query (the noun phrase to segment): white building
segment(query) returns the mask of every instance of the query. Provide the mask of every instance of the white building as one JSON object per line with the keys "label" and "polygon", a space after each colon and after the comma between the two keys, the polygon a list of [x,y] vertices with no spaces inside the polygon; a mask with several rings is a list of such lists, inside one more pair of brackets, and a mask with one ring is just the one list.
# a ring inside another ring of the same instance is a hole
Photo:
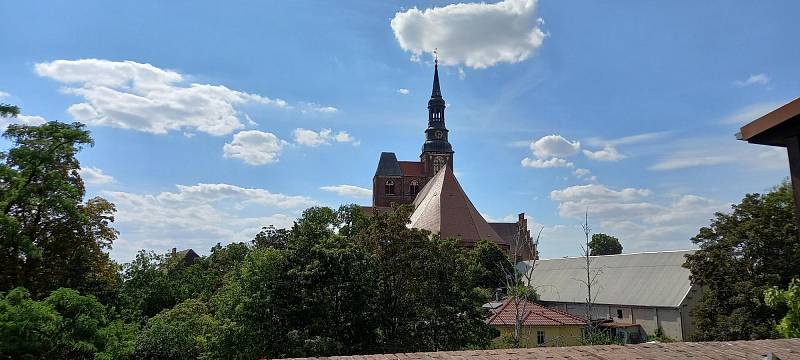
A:
{"label": "white building", "polygon": [[[594,280],[592,287],[592,319],[609,319],[621,323],[640,324],[649,336],[660,326],[668,337],[683,341],[689,340],[695,329],[689,313],[699,300],[702,289],[689,283],[690,271],[683,267],[685,256],[694,251],[685,250],[598,256],[591,256],[590,275]],[[528,268],[534,263],[532,286],[536,288],[541,300],[548,306],[561,309],[573,314],[585,317],[587,312],[586,260],[583,256],[521,262],[517,266]]]}

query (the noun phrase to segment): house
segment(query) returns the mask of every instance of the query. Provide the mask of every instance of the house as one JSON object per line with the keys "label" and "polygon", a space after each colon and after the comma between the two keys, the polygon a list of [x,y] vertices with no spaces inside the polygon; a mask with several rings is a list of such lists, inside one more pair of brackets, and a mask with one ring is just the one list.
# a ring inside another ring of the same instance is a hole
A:
{"label": "house", "polygon": [[179,251],[178,252],[176,248],[172,248],[171,256],[178,259],[185,265],[189,265],[193,263],[196,259],[200,257],[193,249],[187,249]]}
{"label": "house", "polygon": [[515,301],[511,298],[507,298],[501,302],[488,303],[484,307],[489,309],[491,314],[485,322],[501,332],[500,338],[506,337],[514,333],[517,315],[521,321],[522,328],[520,336],[520,342],[523,347],[558,346],[578,345],[581,341],[583,329],[588,325],[587,321],[580,317],[560,310],[550,308],[524,300]]}
{"label": "house", "polygon": [[[599,256],[590,256],[590,273],[593,278],[591,320],[609,319],[614,322],[641,325],[647,335],[653,335],[660,326],[665,336],[680,341],[688,341],[695,330],[690,313],[702,295],[702,288],[690,283],[690,271],[682,266],[686,257],[693,250],[652,252]],[[517,265],[524,270],[533,266],[533,275],[530,285],[534,287],[545,305],[584,317],[587,315],[586,259],[581,256],[521,262]]]}

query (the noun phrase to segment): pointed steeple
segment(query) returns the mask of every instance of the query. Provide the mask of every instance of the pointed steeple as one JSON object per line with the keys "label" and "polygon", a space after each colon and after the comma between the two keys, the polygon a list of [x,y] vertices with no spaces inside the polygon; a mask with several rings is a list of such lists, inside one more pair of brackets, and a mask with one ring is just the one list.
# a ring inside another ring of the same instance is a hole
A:
{"label": "pointed steeple", "polygon": [[438,54],[435,60],[435,70],[434,75],[432,92],[431,99],[438,98],[442,98],[440,87],[438,71]]}

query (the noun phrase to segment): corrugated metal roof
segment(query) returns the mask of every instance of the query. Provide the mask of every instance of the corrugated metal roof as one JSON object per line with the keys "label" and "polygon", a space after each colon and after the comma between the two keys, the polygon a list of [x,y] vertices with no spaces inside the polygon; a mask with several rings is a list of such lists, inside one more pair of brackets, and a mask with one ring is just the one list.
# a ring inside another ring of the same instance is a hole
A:
{"label": "corrugated metal roof", "polygon": [[[593,303],[663,307],[678,307],[691,288],[688,269],[681,267],[685,261],[685,255],[690,254],[693,250],[642,253],[598,256],[591,256],[591,270],[593,274],[598,273],[593,289]],[[585,257],[571,257],[569,258],[545,259],[536,261],[531,284],[536,288],[542,301],[553,302],[584,303],[587,295],[585,283],[586,276]],[[529,266],[529,262],[520,262],[517,266]]]}

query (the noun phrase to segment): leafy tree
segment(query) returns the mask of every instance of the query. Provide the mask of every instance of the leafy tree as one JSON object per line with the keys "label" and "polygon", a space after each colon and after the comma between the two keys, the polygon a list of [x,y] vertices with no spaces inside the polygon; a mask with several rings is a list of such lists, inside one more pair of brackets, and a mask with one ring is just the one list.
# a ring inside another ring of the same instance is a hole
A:
{"label": "leafy tree", "polygon": [[22,286],[28,288],[35,297],[39,298],[60,287],[70,287],[85,293],[95,294],[105,299],[112,296],[113,288],[118,280],[115,266],[105,252],[117,237],[117,233],[110,225],[113,221],[114,205],[101,198],[95,198],[83,203],[84,185],[78,173],[80,167],[75,155],[85,146],[94,144],[88,132],[80,123],[69,124],[50,122],[39,126],[10,125],[3,136],[15,144],[8,152],[0,152],[0,264],[0,291]]}
{"label": "leafy tree", "polygon": [[8,293],[0,302],[0,357],[19,358],[117,359],[124,359],[130,357],[135,336],[135,327],[108,320],[105,307],[93,296],[82,296],[75,290],[62,288],[55,291],[43,301],[32,300],[29,293],[23,288],[17,288]]}
{"label": "leafy tree", "polygon": [[0,103],[0,117],[15,117],[19,115],[20,111],[19,107],[10,104]]}
{"label": "leafy tree", "polygon": [[796,338],[800,337],[800,278],[794,278],[790,283],[786,290],[781,290],[776,287],[769,289],[765,292],[765,300],[766,304],[772,307],[786,306],[788,310],[775,329],[785,338]]}
{"label": "leafy tree", "polygon": [[470,271],[475,285],[481,288],[492,290],[506,286],[506,276],[514,271],[512,263],[499,246],[494,242],[486,240],[479,240],[468,254]]}
{"label": "leafy tree", "polygon": [[[219,323],[214,317],[210,315],[209,310],[205,303],[194,299],[178,304],[173,308],[160,313],[148,320],[139,337],[136,346],[134,355],[138,359],[198,359],[207,349],[217,336],[219,329]],[[259,339],[266,342],[271,339]]]}
{"label": "leafy tree", "polygon": [[589,244],[590,252],[590,256],[603,255],[608,255],[621,254],[623,249],[623,248],[618,238],[602,233],[596,233],[591,235],[591,240]]}
{"label": "leafy tree", "polygon": [[710,226],[701,228],[699,232],[692,240],[701,249],[687,257],[686,267],[691,271],[691,281],[703,286],[703,294],[692,315],[698,329],[696,336],[698,340],[732,340],[776,337],[775,324],[784,314],[784,309],[768,307],[762,300],[764,291],[775,286],[785,288],[793,277],[800,273],[800,243],[795,222],[792,191],[789,183],[785,182],[766,194],[748,194],[738,205],[732,205],[732,213],[717,213]]}
{"label": "leafy tree", "polygon": [[426,231],[406,227],[412,209],[408,206],[398,206],[388,213],[375,215],[370,226],[360,237],[363,244],[375,252],[377,259],[377,276],[379,280],[379,300],[382,352],[436,351],[488,346],[491,340],[499,334],[484,323],[482,304],[487,300],[484,293],[475,289],[470,273],[466,252],[452,239],[440,239]]}
{"label": "leafy tree", "polygon": [[[376,327],[374,301],[376,287],[373,274],[374,265],[371,254],[335,232],[340,225],[338,213],[328,208],[312,208],[307,210],[288,234],[286,241],[268,246],[258,246],[248,254],[241,266],[230,275],[225,285],[214,298],[218,314],[229,320],[218,347],[214,353],[218,357],[256,358],[260,357],[301,356],[361,353],[372,351],[376,342]],[[275,340],[268,342],[260,341],[266,338]]]}

